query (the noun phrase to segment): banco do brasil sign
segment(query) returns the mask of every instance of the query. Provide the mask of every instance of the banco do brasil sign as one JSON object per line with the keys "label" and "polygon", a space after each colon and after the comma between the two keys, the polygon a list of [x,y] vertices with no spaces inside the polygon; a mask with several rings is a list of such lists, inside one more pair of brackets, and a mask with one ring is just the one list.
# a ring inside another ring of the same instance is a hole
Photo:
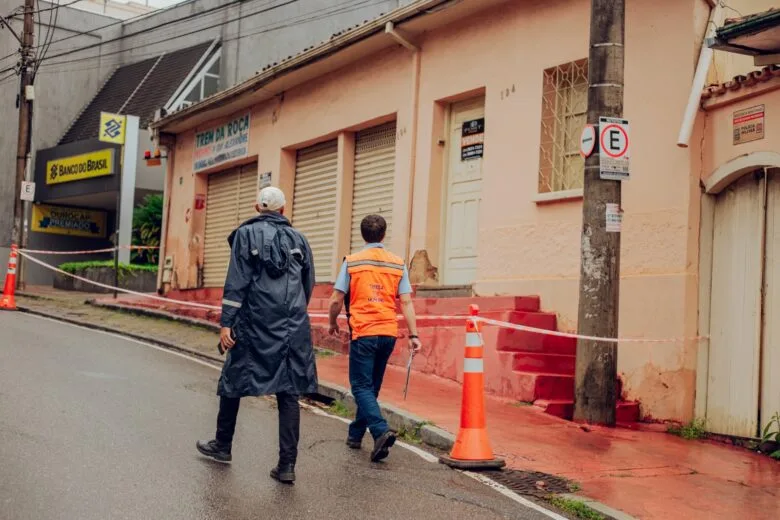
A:
{"label": "banco do brasil sign", "polygon": [[196,134],[193,168],[196,173],[219,165],[223,163],[248,156],[249,150],[250,115],[248,113],[226,123]]}
{"label": "banco do brasil sign", "polygon": [[47,162],[46,171],[46,184],[48,185],[69,182],[114,174],[114,149],[105,149],[79,155],[51,160]]}

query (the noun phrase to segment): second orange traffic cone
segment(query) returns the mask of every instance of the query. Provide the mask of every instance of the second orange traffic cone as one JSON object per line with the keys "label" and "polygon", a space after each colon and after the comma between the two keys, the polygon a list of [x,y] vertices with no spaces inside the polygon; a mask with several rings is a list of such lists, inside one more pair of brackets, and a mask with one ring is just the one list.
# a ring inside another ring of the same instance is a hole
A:
{"label": "second orange traffic cone", "polygon": [[16,278],[17,256],[17,246],[12,244],[8,265],[3,292],[0,298],[0,309],[7,310],[16,310],[15,299]]}
{"label": "second orange traffic cone", "polygon": [[466,324],[466,336],[460,428],[451,453],[440,457],[440,462],[454,468],[468,470],[499,469],[505,466],[505,461],[495,458],[487,431],[485,409],[483,344],[481,334],[481,324],[476,318],[480,309],[475,305],[470,305],[470,315]]}

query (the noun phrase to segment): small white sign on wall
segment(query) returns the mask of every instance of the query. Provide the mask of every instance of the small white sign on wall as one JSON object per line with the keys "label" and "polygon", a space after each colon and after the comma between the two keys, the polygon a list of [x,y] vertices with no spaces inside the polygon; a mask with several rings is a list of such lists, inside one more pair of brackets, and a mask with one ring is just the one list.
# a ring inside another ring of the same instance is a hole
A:
{"label": "small white sign on wall", "polygon": [[606,232],[619,233],[622,231],[622,213],[619,204],[611,203],[606,203]]}

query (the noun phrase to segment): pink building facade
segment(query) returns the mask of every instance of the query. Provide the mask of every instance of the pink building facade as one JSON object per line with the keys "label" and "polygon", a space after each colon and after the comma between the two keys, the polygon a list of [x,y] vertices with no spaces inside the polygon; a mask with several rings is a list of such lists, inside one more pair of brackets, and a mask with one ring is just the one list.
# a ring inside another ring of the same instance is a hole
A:
{"label": "pink building facade", "polygon": [[[227,264],[226,234],[251,213],[256,188],[268,183],[282,187],[288,197],[288,216],[312,241],[319,283],[332,282],[342,257],[360,244],[355,225],[366,212],[380,212],[391,222],[388,247],[408,260],[415,284],[485,297],[539,295],[542,309],[556,314],[559,329],[576,329],[582,205],[582,160],[577,152],[586,109],[589,6],[588,0],[465,0],[458,2],[417,1],[258,73],[257,77],[156,122],[153,128],[168,151],[162,288],[203,295],[219,291]],[[779,77],[703,102],[688,149],[676,144],[711,7],[707,0],[643,2],[628,0],[626,18],[625,116],[631,123],[631,178],[623,183],[620,336],[629,338],[670,339],[666,342],[626,342],[619,346],[619,369],[625,398],[640,400],[643,418],[682,420],[711,416],[714,432],[751,436],[752,423],[732,423],[735,408],[763,406],[756,400],[732,403],[721,378],[739,380],[745,376],[726,367],[742,356],[735,350],[742,339],[732,335],[711,346],[711,314],[721,319],[733,309],[711,311],[716,292],[732,290],[713,285],[713,240],[718,194],[744,173],[780,163]],[[764,139],[742,144],[732,144],[732,110],[764,103],[767,125]],[[780,364],[780,357],[763,356],[759,341],[750,370],[757,377],[755,395],[778,395],[761,409],[780,408],[780,388],[762,386],[760,374]],[[767,101],[743,101],[758,88]],[[711,355],[714,348],[727,350],[726,358]]]}

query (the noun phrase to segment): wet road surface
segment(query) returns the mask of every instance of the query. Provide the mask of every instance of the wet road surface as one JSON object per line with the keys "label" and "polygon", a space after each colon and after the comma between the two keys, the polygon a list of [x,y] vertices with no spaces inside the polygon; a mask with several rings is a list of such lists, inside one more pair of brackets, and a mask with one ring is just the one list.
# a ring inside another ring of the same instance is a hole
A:
{"label": "wet road surface", "polygon": [[397,446],[386,463],[372,464],[368,461],[369,437],[360,453],[344,446],[346,427],[342,422],[303,411],[297,485],[286,486],[269,479],[268,472],[276,461],[277,437],[274,403],[259,399],[243,400],[234,444],[232,465],[222,465],[200,458],[193,447],[196,439],[213,436],[217,406],[215,392],[218,370],[121,338],[20,313],[0,312],[0,516],[3,520],[32,519],[312,519],[544,519],[549,517],[523,506],[472,479]]}

